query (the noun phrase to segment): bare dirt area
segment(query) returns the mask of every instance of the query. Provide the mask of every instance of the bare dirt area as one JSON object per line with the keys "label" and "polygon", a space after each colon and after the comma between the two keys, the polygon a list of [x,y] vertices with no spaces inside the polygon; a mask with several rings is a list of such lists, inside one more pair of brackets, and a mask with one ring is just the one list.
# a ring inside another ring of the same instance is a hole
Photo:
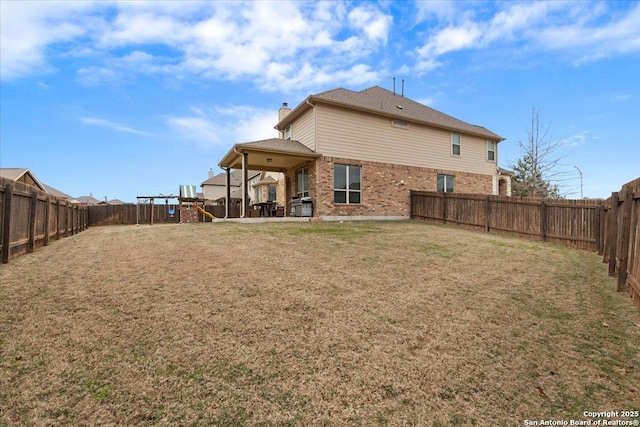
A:
{"label": "bare dirt area", "polygon": [[640,406],[640,311],[622,294],[615,293],[615,283],[596,254],[535,242],[419,222],[397,222],[156,225],[96,227],[0,266],[0,426],[86,425],[339,426],[457,425],[504,426],[524,425],[525,420],[585,420],[584,411],[638,410]]}

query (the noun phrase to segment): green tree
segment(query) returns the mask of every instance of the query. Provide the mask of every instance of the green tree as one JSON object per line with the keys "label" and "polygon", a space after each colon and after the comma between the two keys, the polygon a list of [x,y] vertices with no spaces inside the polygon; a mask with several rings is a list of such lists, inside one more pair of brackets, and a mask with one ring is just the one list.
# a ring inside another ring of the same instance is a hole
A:
{"label": "green tree", "polygon": [[562,144],[551,140],[549,133],[549,127],[540,124],[539,110],[532,109],[531,122],[530,127],[527,131],[527,142],[518,141],[523,154],[516,163],[510,165],[515,174],[512,180],[512,196],[523,197],[561,198],[561,194],[556,180],[564,173],[560,169],[560,162],[565,156],[559,155],[558,150]]}

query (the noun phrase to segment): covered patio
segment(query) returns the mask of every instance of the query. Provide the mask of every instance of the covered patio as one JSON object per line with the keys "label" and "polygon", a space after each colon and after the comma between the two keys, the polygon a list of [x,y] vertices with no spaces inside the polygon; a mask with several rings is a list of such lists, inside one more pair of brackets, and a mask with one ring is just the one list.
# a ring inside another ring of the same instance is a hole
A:
{"label": "covered patio", "polygon": [[246,218],[249,206],[248,183],[248,171],[253,170],[279,172],[285,174],[285,216],[289,211],[289,204],[288,200],[292,193],[290,180],[286,178],[286,173],[313,162],[322,155],[315,152],[298,141],[274,138],[263,140],[235,144],[218,164],[226,173],[225,218],[229,217],[228,207],[231,197],[230,177],[232,169],[242,170],[241,207],[240,218]]}

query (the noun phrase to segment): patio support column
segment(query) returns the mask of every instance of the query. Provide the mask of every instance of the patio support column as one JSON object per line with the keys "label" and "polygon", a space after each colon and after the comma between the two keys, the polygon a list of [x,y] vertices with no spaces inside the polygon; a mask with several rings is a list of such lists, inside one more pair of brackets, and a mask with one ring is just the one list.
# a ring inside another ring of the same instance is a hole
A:
{"label": "patio support column", "polygon": [[247,217],[248,209],[248,185],[247,180],[248,182],[248,153],[244,152],[242,155],[242,216],[243,218]]}
{"label": "patio support column", "polygon": [[230,195],[230,168],[225,168],[226,173],[225,190],[225,218],[229,218],[230,210],[230,202],[231,198]]}

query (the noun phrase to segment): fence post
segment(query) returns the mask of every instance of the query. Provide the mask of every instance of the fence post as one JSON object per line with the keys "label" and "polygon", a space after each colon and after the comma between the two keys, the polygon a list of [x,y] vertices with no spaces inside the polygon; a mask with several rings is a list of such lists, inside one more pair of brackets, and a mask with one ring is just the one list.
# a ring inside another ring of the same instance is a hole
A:
{"label": "fence post", "polygon": [[60,240],[61,217],[61,203],[60,199],[57,199],[56,204],[57,217],[56,220],[57,225],[56,226],[56,240]]}
{"label": "fence post", "polygon": [[619,204],[618,192],[612,192],[611,201],[611,205],[609,213],[609,220],[608,241],[610,242],[609,247],[609,259],[608,272],[609,276],[614,276],[616,268],[617,235],[618,225],[618,209],[619,211],[618,202]]}
{"label": "fence post", "polygon": [[35,244],[36,227],[37,215],[37,208],[38,194],[36,190],[33,190],[31,194],[31,200],[29,216],[29,234],[27,246],[27,253],[33,253]]}
{"label": "fence post", "polygon": [[69,213],[71,216],[71,233],[72,237],[75,233],[76,235],[76,221],[77,223],[76,213],[77,213],[73,207],[73,205],[69,205]]}
{"label": "fence post", "polygon": [[599,255],[602,255],[601,250],[602,241],[600,228],[601,230],[601,210],[602,206],[600,202],[594,209],[594,226],[595,248]]}
{"label": "fence post", "polygon": [[413,200],[413,190],[410,190],[410,195],[409,193],[410,198],[409,203],[410,201],[409,208],[409,214],[410,212],[409,218],[412,219],[414,218],[414,213],[413,209],[414,205]]}
{"label": "fence post", "polygon": [[627,277],[627,271],[629,248],[631,213],[633,202],[633,192],[631,186],[628,186],[625,190],[622,212],[622,224],[620,232],[620,241],[619,262],[617,286],[617,291],[621,292],[627,290],[627,285],[626,281]]}
{"label": "fence post", "polygon": [[46,198],[45,211],[45,219],[44,221],[45,225],[45,229],[44,244],[46,247],[49,243],[50,223],[50,205],[51,201],[50,201],[49,197]]}
{"label": "fence post", "polygon": [[444,192],[442,192],[442,218],[443,224],[446,224],[447,220],[447,206],[446,191]]}
{"label": "fence post", "polygon": [[485,231],[488,232],[490,231],[490,222],[491,210],[490,197],[491,196],[487,195],[485,201],[485,216],[486,220]]}
{"label": "fence post", "polygon": [[9,262],[10,256],[9,257],[11,238],[10,234],[11,230],[11,204],[13,196],[13,184],[6,184],[5,188],[3,205],[4,207],[3,228],[2,253],[2,257],[1,262],[5,264]]}
{"label": "fence post", "polygon": [[540,204],[540,234],[543,242],[546,240],[547,228],[547,206],[544,200],[542,200]]}

